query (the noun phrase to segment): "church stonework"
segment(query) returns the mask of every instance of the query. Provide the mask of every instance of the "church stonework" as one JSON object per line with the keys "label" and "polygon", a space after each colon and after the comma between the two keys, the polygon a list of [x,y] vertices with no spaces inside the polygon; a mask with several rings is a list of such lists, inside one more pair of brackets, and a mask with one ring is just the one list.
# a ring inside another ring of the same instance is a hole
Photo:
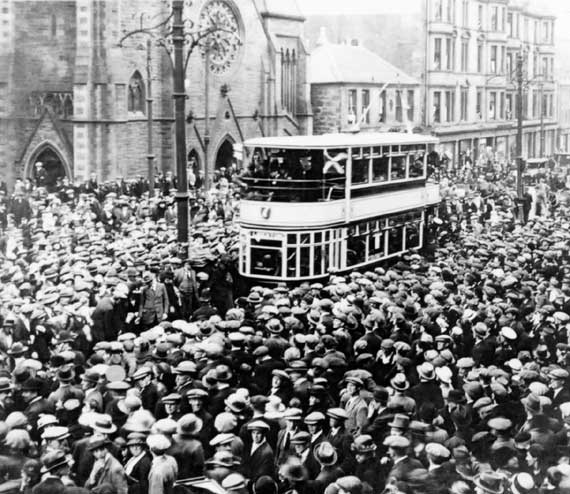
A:
{"label": "church stonework", "polygon": [[[165,2],[150,0],[0,0],[0,91],[0,172],[3,180],[12,183],[18,177],[31,174],[40,150],[46,148],[61,161],[61,169],[74,179],[82,180],[94,173],[100,181],[147,174],[147,122],[146,95],[147,63],[146,40],[144,36],[132,36],[119,45],[123,35],[151,19],[166,18],[169,12]],[[308,53],[302,37],[304,21],[294,0],[195,0],[184,15],[197,23],[207,9],[219,9],[237,24],[240,42],[226,60],[212,52],[209,71],[209,139],[206,139],[205,99],[206,85],[204,51],[197,48],[190,57],[187,72],[187,149],[203,168],[207,153],[209,172],[232,161],[232,146],[254,136],[312,133],[312,119],[307,72]],[[154,43],[149,57],[152,77],[153,131],[155,167],[158,171],[175,170],[171,55]]]}

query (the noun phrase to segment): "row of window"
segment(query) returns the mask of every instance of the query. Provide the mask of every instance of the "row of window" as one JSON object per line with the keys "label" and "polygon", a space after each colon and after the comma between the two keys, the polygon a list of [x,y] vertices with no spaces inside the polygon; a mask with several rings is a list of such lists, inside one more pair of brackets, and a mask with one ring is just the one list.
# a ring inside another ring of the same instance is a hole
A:
{"label": "row of window", "polygon": [[[516,94],[501,91],[488,91],[486,105],[483,99],[483,91],[479,89],[476,93],[476,120],[509,120],[517,118],[516,109]],[[456,90],[447,91],[433,91],[433,112],[432,117],[434,123],[448,123],[456,121],[455,104]],[[554,94],[549,92],[543,94],[542,102],[540,101],[540,89],[532,89],[532,106],[530,114],[528,110],[528,99],[523,97],[523,118],[538,118],[542,115],[546,118],[554,118]],[[467,88],[460,88],[460,106],[459,121],[464,122],[472,120],[469,114],[469,92]]]}
{"label": "row of window", "polygon": [[325,275],[332,269],[343,269],[371,262],[402,253],[404,251],[421,247],[423,240],[423,212],[417,211],[408,214],[379,219],[364,221],[345,229],[339,228],[321,231],[271,234],[275,239],[257,238],[256,232],[244,231],[241,236],[241,272],[247,275],[266,277],[304,278]]}
{"label": "row of window", "polygon": [[[523,24],[522,35],[523,40],[527,42],[553,44],[554,36],[554,21],[550,20],[546,20],[540,21],[535,19],[534,21],[524,16],[522,24]],[[507,32],[510,37],[514,39],[521,39],[521,15],[518,13],[509,12],[507,15]],[[532,41],[530,38],[530,27],[531,21],[533,24],[533,32]]]}
{"label": "row of window", "polygon": [[369,184],[420,178],[425,176],[427,153],[425,146],[397,146],[384,146],[376,148],[369,148],[353,149],[351,183],[357,185]]}
{"label": "row of window", "polygon": [[[487,23],[484,13],[484,7],[482,3],[477,3],[477,29],[487,29],[494,32],[505,32],[506,28],[506,7],[491,6]],[[433,19],[437,22],[456,23],[456,0],[434,0]],[[469,23],[470,17],[470,3],[475,3],[468,0],[462,0],[461,13],[461,24],[464,28],[470,27]]]}
{"label": "row of window", "polygon": [[[477,29],[495,32],[506,32],[511,38],[520,39],[522,29],[522,39],[527,42],[552,44],[554,36],[554,21],[549,19],[540,21],[516,12],[507,12],[505,7],[489,6],[489,12],[485,16],[485,6],[481,3],[470,0],[461,0],[461,26],[465,28],[476,27],[470,25],[470,21],[474,16],[470,8],[473,4],[477,9]],[[433,0],[433,21],[456,24],[458,20],[456,16],[456,0]],[[532,40],[531,37],[531,24],[532,26]]]}
{"label": "row of window", "polygon": [[387,90],[379,91],[373,91],[374,101],[371,100],[371,90],[367,89],[348,89],[347,98],[347,124],[353,124],[361,121],[366,124],[386,123],[390,120],[389,115],[393,113],[393,121],[400,123],[405,122],[404,117],[406,117],[406,121],[413,121],[415,108],[414,103],[415,90],[395,90],[394,99],[387,97]]}

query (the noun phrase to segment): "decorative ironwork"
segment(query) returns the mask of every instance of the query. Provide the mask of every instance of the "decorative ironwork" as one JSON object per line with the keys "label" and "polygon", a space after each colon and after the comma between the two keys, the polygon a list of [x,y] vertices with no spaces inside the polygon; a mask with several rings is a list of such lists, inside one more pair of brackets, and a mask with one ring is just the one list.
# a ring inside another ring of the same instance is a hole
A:
{"label": "decorative ironwork", "polygon": [[33,92],[29,95],[28,100],[30,111],[34,117],[40,117],[43,111],[47,108],[60,119],[71,119],[73,116],[73,92],[61,92],[49,91],[47,92]]}

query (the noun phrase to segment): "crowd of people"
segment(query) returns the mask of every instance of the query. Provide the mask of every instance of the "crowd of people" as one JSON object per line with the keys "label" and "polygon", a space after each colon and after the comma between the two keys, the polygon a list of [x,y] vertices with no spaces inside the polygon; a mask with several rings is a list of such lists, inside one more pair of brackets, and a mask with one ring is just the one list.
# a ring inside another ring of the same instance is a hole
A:
{"label": "crowd of people", "polygon": [[150,199],[141,183],[64,185],[54,192],[17,187],[12,197],[0,196],[4,212],[0,245],[0,492],[44,494],[50,493],[167,494],[175,492],[211,492],[265,494],[401,494],[554,494],[570,492],[570,263],[570,222],[565,204],[518,222],[507,185],[459,201],[450,194],[430,230],[438,241],[423,253],[409,253],[394,263],[368,271],[331,275],[324,283],[241,287],[235,266],[237,243],[232,219],[237,212],[237,194],[223,177],[206,193],[197,191],[188,259],[177,249],[174,206],[165,189]]}

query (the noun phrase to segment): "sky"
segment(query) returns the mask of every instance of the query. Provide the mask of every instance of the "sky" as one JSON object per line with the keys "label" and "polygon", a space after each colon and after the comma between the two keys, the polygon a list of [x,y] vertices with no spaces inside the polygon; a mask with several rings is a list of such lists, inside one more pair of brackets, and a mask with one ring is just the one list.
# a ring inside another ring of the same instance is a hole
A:
{"label": "sky", "polygon": [[[418,2],[421,6],[423,0],[349,0],[296,0],[300,8],[306,15],[332,13],[350,15],[351,13],[364,14],[384,13],[388,12],[395,13],[404,13],[413,11],[417,8]],[[540,11],[551,10],[554,15],[561,14],[570,15],[570,0],[529,0],[532,6]]]}

